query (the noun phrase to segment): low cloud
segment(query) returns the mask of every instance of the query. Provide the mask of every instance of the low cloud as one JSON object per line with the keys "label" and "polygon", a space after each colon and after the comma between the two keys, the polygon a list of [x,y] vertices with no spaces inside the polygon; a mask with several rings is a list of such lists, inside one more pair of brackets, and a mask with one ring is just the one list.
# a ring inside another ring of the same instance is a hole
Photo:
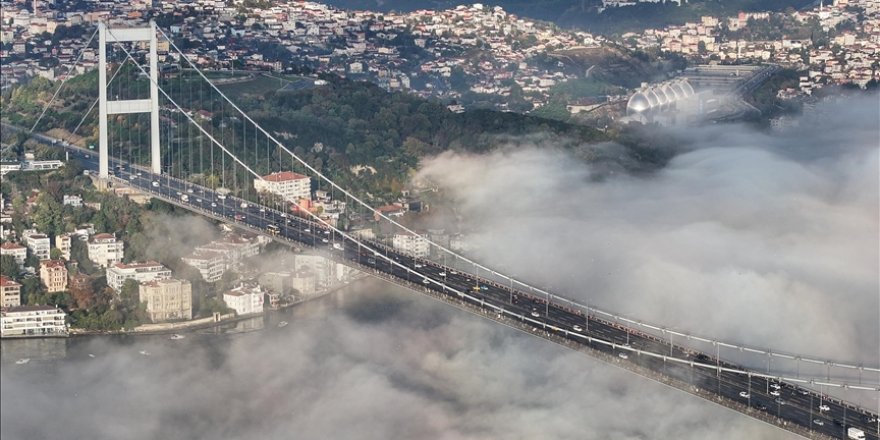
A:
{"label": "low cloud", "polygon": [[614,173],[595,179],[596,170],[554,145],[539,142],[482,155],[444,154],[426,161],[416,178],[430,180],[446,190],[459,212],[475,256],[510,274],[604,309],[723,340],[876,366],[880,361],[880,283],[878,279],[878,147],[880,140],[877,96],[818,107],[818,117],[804,118],[797,130],[780,134],[759,133],[744,126],[728,125],[663,132],[680,138],[689,150],[673,158],[666,167],[647,174]]}
{"label": "low cloud", "polygon": [[[169,341],[164,337],[72,340],[65,360],[51,362],[35,359],[25,366],[16,366],[7,358],[0,373],[3,409],[0,430],[4,439],[75,438],[153,438],[378,439],[634,439],[665,438],[774,439],[794,437],[743,416],[625,372],[604,366],[585,356],[376,281],[354,287],[333,306],[330,298],[296,308],[287,328],[235,335],[194,334],[182,341]],[[137,354],[146,348],[149,358]]]}

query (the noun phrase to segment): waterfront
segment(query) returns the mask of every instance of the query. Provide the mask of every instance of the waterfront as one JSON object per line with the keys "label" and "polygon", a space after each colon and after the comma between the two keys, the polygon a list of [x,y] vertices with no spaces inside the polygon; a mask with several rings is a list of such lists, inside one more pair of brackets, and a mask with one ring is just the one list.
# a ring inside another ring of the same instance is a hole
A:
{"label": "waterfront", "polygon": [[[788,434],[723,409],[599,363],[577,353],[443,305],[422,296],[373,280],[365,280],[313,301],[262,317],[187,333],[183,340],[170,340],[168,335],[118,335],[3,341],[0,362],[0,435],[4,439],[88,438],[92,439],[293,438],[313,439],[512,438],[743,438],[766,439],[787,438]],[[726,426],[726,435],[719,436],[713,427],[721,419]],[[670,419],[668,407],[675,406],[679,415]],[[646,422],[635,427],[626,421],[637,418]],[[603,425],[613,412],[619,422]],[[30,358],[27,364],[15,365],[20,358]],[[290,324],[279,328],[282,319]]]}

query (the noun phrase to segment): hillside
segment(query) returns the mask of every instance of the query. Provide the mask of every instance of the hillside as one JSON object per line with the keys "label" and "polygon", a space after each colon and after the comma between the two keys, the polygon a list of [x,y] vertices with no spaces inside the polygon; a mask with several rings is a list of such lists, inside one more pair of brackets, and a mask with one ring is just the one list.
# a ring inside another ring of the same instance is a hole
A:
{"label": "hillside", "polygon": [[[607,135],[589,127],[527,115],[481,110],[458,113],[449,112],[443,104],[402,93],[389,93],[374,85],[327,76],[326,85],[289,91],[267,87],[263,77],[255,76],[262,88],[256,93],[244,83],[238,82],[226,87],[238,103],[267,129],[275,133],[292,150],[317,168],[331,175],[343,185],[351,183],[362,191],[383,200],[395,199],[422,158],[448,150],[472,152],[484,152],[525,140],[577,150],[577,155],[588,161],[614,163],[614,167],[636,171],[662,166],[671,155],[629,135],[620,137],[629,146],[607,158],[597,143],[610,139]],[[94,97],[94,72],[70,81],[59,101],[47,114],[43,127],[59,124],[69,130],[73,129]],[[2,103],[15,124],[29,126],[53,91],[54,85],[44,80],[36,80],[28,85],[3,94]],[[226,130],[226,136],[236,135],[234,120],[216,114],[207,124],[213,124],[215,130]],[[90,117],[79,131],[84,137],[82,144],[95,143],[95,119]],[[143,125],[122,126],[133,134],[121,133],[120,139],[146,139]],[[129,152],[136,161],[145,163],[147,152],[144,147],[132,146]],[[196,140],[177,138],[182,145],[192,145],[188,155],[194,158],[199,154]],[[368,166],[376,170],[376,174],[356,176],[351,170],[358,166]],[[239,154],[244,153],[242,142],[234,142],[231,147]],[[192,161],[192,174],[201,172],[197,159]],[[267,165],[258,164],[255,171],[264,172]]]}
{"label": "hillside", "polygon": [[[533,19],[551,22],[563,27],[577,28],[595,33],[610,35],[661,27],[671,24],[679,24],[689,21],[698,21],[701,16],[710,15],[722,17],[735,15],[741,11],[749,12],[758,11],[782,11],[789,7],[800,8],[812,3],[812,0],[691,0],[679,7],[673,3],[646,3],[627,7],[611,8],[599,13],[596,8],[602,4],[600,0],[487,0],[479,2],[486,5],[500,6],[510,13]],[[343,8],[365,10],[390,11],[412,11],[420,9],[445,9],[473,2],[465,2],[449,0],[327,0],[326,3]]]}

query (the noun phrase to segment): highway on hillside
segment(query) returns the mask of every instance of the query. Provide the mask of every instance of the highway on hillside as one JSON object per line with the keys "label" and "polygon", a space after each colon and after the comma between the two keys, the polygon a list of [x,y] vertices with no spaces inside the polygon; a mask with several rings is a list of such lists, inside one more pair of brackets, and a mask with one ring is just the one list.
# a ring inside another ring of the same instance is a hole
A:
{"label": "highway on hillside", "polygon": [[[155,195],[198,213],[270,235],[279,240],[327,250],[333,258],[364,270],[374,270],[403,282],[417,290],[419,286],[432,292],[516,320],[533,328],[533,332],[572,341],[609,355],[618,363],[630,363],[693,386],[701,393],[712,393],[742,405],[738,410],[771,423],[792,428],[798,426],[835,438],[847,438],[846,432],[851,426],[863,430],[867,439],[880,440],[880,424],[877,415],[791,383],[728,371],[746,369],[719,360],[710,355],[687,350],[668,341],[570,308],[564,303],[546,300],[430,260],[414,258],[377,243],[365,242],[376,251],[361,246],[318,223],[231,196],[164,175],[155,175],[140,167],[130,167],[111,158],[110,165],[116,185],[123,182],[146,193]],[[65,142],[39,135],[38,139],[61,146],[90,173],[97,173],[98,159],[96,152],[72,146]]]}

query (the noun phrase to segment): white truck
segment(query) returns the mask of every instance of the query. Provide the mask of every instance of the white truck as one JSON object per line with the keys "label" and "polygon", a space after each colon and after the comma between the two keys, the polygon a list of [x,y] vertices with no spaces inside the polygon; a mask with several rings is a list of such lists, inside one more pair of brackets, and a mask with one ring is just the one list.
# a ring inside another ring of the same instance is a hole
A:
{"label": "white truck", "polygon": [[858,440],[865,440],[865,432],[860,429],[854,427],[850,427],[849,429],[848,427],[847,434],[849,439]]}
{"label": "white truck", "polygon": [[227,196],[231,191],[226,188],[220,187],[215,190],[218,199],[225,200]]}

